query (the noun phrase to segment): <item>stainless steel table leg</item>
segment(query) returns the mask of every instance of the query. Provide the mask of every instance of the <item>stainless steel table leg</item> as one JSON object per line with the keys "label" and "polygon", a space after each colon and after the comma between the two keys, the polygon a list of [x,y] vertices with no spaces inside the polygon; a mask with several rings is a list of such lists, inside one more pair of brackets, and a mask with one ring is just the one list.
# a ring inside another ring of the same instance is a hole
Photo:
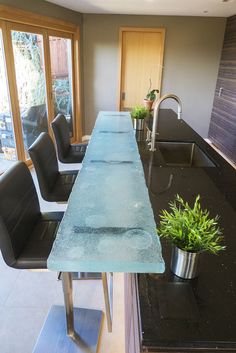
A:
{"label": "stainless steel table leg", "polygon": [[73,303],[72,281],[72,274],[68,272],[62,272],[62,282],[64,297],[65,306],[66,310],[66,319],[67,331],[67,335],[71,337],[71,338],[75,338],[74,322]]}
{"label": "stainless steel table leg", "polygon": [[[112,308],[110,302],[110,298],[108,288],[107,277],[107,273],[102,273],[102,280],[104,296],[105,304],[106,316],[107,320],[107,324],[108,332],[112,332]],[[113,281],[113,274],[111,274],[111,278],[110,281]]]}
{"label": "stainless steel table leg", "polygon": [[[52,307],[45,322],[35,347],[33,353],[55,352],[60,353],[96,353],[98,348],[98,344],[102,321],[103,314],[101,310],[88,309],[82,308],[73,308],[72,277],[72,273],[66,272],[62,272],[62,284],[64,295],[64,299],[65,307],[56,305],[52,306]],[[66,319],[65,316],[65,308],[66,310]]]}

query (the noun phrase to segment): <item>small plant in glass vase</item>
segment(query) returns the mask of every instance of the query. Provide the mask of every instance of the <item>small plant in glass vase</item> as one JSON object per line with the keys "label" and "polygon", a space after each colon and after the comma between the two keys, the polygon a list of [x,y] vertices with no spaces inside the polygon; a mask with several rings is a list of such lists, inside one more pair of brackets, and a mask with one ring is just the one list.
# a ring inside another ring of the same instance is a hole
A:
{"label": "small plant in glass vase", "polygon": [[172,243],[171,271],[177,276],[186,279],[196,278],[198,274],[198,267],[199,257],[202,252],[206,252],[216,254],[220,251],[224,250],[226,248],[221,243],[223,239],[222,232],[218,225],[218,221],[219,217],[210,218],[208,210],[201,208],[200,199],[200,194],[196,197],[193,208],[178,195],[177,194],[175,200],[169,203],[171,213],[166,210],[162,210],[160,214],[160,226],[158,230],[160,237],[165,238]]}
{"label": "small plant in glass vase", "polygon": [[145,98],[144,99],[144,105],[150,112],[152,109],[153,104],[157,97],[157,95],[159,92],[159,90],[157,89],[151,89],[152,85],[152,82],[150,78],[149,81],[150,82],[148,92]]}

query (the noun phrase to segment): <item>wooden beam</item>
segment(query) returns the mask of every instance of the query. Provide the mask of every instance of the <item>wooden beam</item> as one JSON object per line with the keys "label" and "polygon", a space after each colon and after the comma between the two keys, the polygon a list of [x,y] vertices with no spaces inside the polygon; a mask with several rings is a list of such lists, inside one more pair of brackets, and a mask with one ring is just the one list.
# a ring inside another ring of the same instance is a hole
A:
{"label": "wooden beam", "polygon": [[77,25],[62,20],[51,17],[46,16],[27,11],[12,7],[4,5],[0,5],[0,19],[10,21],[17,23],[27,24],[30,25],[49,29],[53,29],[71,33],[76,33],[77,29]]}

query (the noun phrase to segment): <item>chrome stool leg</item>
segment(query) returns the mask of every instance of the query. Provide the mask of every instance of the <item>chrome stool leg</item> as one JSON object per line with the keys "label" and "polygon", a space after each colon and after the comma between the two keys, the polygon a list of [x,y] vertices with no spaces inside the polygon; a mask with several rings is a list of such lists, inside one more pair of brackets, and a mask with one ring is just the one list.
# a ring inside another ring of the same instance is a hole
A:
{"label": "chrome stool leg", "polygon": [[71,337],[75,337],[74,322],[73,304],[72,287],[72,277],[71,273],[67,272],[63,272],[61,273],[64,298],[65,305],[66,311],[66,319],[67,331],[67,335]]}
{"label": "chrome stool leg", "polygon": [[107,273],[102,273],[102,280],[104,296],[105,304],[106,316],[107,320],[107,324],[108,332],[112,332],[112,307],[113,289],[113,273],[110,274],[110,294],[108,288]]}

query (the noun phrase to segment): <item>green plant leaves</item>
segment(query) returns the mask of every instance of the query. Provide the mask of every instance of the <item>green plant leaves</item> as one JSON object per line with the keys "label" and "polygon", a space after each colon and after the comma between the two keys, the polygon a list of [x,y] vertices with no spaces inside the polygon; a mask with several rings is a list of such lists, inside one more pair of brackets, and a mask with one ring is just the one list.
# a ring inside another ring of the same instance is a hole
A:
{"label": "green plant leaves", "polygon": [[151,91],[147,93],[146,98],[147,99],[153,101],[156,99],[156,94],[160,92],[159,91],[158,89],[155,89],[151,90]]}
{"label": "green plant leaves", "polygon": [[131,116],[135,119],[144,119],[149,113],[148,109],[146,107],[142,106],[135,106],[132,111],[131,114]]}
{"label": "green plant leaves", "polygon": [[222,232],[218,225],[218,215],[214,218],[210,218],[208,211],[201,208],[200,199],[200,194],[196,198],[192,209],[189,204],[182,199],[178,194],[175,199],[169,203],[171,213],[166,210],[162,210],[160,216],[160,227],[158,230],[160,237],[166,238],[182,250],[190,252],[201,252],[206,251],[215,254],[220,251],[225,249],[225,246],[221,245],[223,239]]}

